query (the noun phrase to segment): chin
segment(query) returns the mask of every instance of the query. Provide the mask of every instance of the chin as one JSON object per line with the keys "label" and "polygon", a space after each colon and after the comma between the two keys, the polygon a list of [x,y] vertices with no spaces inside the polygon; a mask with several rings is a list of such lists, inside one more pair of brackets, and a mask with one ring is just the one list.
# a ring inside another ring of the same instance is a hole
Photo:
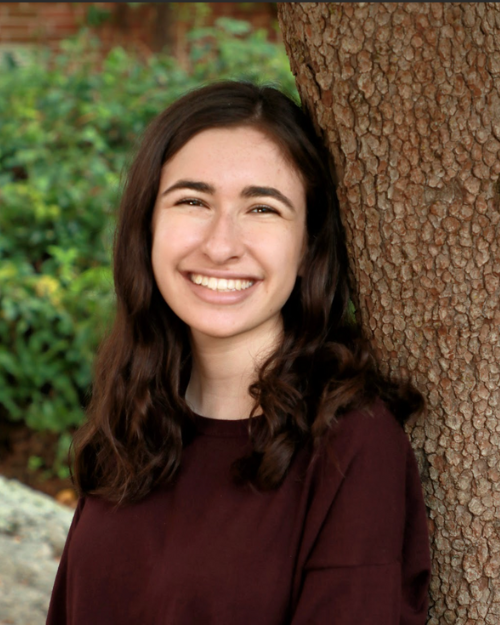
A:
{"label": "chin", "polygon": [[214,339],[229,339],[235,337],[245,333],[244,329],[240,331],[236,330],[230,331],[226,328],[211,328],[191,327],[191,333],[193,333],[198,337],[204,337]]}

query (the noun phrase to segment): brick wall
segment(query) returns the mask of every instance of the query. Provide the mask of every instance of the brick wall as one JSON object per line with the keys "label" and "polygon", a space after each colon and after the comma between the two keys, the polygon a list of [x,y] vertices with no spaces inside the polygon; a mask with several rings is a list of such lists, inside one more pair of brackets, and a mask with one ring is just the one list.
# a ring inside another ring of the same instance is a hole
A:
{"label": "brick wall", "polygon": [[109,18],[99,25],[95,25],[91,28],[102,40],[106,47],[119,44],[125,46],[137,46],[146,52],[158,50],[167,40],[174,54],[179,47],[185,34],[201,16],[203,8],[198,5],[208,5],[210,12],[206,19],[208,24],[221,15],[249,21],[256,27],[267,28],[271,36],[275,36],[273,25],[275,21],[275,3],[269,3],[176,3],[170,17],[162,14],[163,23],[158,23],[158,8],[149,3],[133,8],[124,3],[83,3],[61,2],[36,3],[32,2],[0,2],[0,48],[7,49],[22,46],[46,45],[57,48],[59,41],[76,33],[85,22],[87,13],[92,4],[98,12],[109,11]]}
{"label": "brick wall", "polygon": [[19,44],[54,43],[65,37],[75,33],[83,21],[86,9],[82,3],[65,3],[61,2],[43,3],[31,3],[1,2],[0,7],[0,42],[4,44],[10,42]]}

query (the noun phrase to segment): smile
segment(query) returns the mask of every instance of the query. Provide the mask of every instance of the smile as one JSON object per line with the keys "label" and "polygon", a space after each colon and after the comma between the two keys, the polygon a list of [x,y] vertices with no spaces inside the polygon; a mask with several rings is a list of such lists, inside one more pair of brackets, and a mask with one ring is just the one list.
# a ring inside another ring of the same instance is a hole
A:
{"label": "smile", "polygon": [[207,276],[200,274],[189,274],[189,279],[195,284],[200,285],[214,291],[223,292],[241,291],[250,288],[254,283],[254,281],[243,279],[229,279],[221,278],[219,279],[212,276]]}

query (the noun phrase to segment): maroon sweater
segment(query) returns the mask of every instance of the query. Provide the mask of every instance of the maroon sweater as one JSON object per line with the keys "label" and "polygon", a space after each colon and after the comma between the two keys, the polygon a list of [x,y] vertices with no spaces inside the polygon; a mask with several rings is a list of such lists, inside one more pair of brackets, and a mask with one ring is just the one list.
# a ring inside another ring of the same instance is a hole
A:
{"label": "maroon sweater", "polygon": [[248,444],[247,421],[224,421],[200,417],[199,436],[184,450],[181,469],[174,487],[159,487],[138,503],[114,510],[112,505],[91,495],[79,501],[54,585],[47,625],[421,625],[425,624],[430,563],[425,509],[415,459],[404,431],[380,403],[370,412],[352,412],[342,418],[321,452],[311,465],[305,449],[297,455],[281,488],[264,494],[232,483],[229,465],[243,454]]}

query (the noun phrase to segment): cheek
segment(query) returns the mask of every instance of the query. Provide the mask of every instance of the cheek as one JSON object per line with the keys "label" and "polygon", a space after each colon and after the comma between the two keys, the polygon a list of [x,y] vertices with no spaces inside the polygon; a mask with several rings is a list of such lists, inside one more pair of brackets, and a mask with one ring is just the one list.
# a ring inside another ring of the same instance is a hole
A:
{"label": "cheek", "polygon": [[275,273],[275,278],[279,280],[283,289],[292,289],[299,272],[305,249],[304,243],[302,237],[298,238],[288,233],[283,233],[278,242],[274,239],[267,248],[267,258],[270,269]]}
{"label": "cheek", "polygon": [[157,228],[153,234],[153,238],[151,254],[151,260],[154,278],[158,287],[164,296],[168,292],[172,281],[171,276],[182,254],[179,248],[179,241],[170,230],[165,230],[161,228]]}
{"label": "cheek", "polygon": [[188,227],[186,223],[179,220],[171,219],[164,219],[157,224],[153,233],[152,254],[152,258],[178,260],[199,246],[200,236],[199,228]]}

